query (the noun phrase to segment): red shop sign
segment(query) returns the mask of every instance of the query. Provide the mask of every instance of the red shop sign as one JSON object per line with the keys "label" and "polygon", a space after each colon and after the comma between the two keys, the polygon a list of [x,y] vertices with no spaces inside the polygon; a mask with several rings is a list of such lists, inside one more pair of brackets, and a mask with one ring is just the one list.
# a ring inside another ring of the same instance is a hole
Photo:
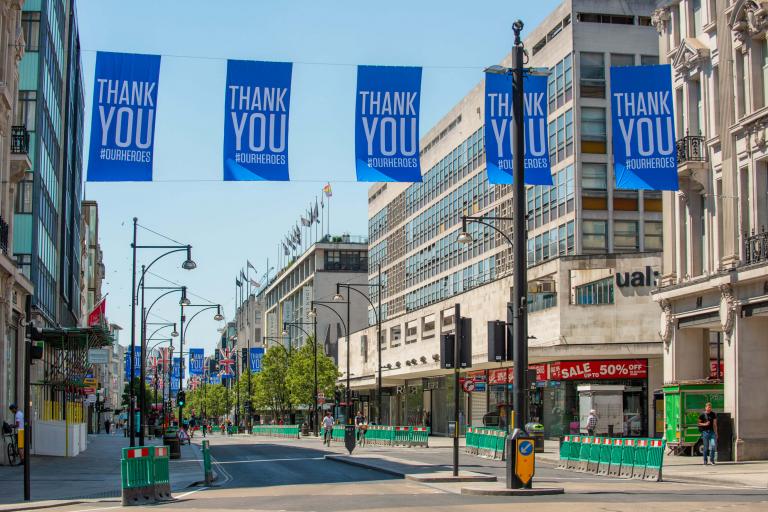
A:
{"label": "red shop sign", "polygon": [[[505,369],[489,370],[489,384],[503,384],[514,381],[514,368]],[[544,381],[548,378],[547,374],[548,364],[531,364],[528,369],[536,370],[536,381]],[[506,372],[507,376],[504,376]]]}
{"label": "red shop sign", "polygon": [[550,363],[550,380],[584,380],[607,379],[638,378],[647,378],[647,359],[623,359],[620,360],[563,361]]}
{"label": "red shop sign", "polygon": [[[715,379],[718,377],[717,372],[717,360],[710,360],[710,378]],[[720,362],[720,373],[719,375],[721,379],[724,377],[724,362],[722,359]]]}

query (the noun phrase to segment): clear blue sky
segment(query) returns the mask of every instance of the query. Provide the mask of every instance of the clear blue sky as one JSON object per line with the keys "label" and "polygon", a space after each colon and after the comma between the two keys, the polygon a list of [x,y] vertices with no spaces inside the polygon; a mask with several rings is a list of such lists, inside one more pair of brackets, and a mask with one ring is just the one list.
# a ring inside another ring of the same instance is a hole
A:
{"label": "clear blue sky", "polygon": [[[494,0],[475,2],[448,0],[393,0],[373,3],[356,1],[276,1],[230,0],[217,2],[193,0],[79,0],[78,9],[85,77],[87,121],[90,117],[95,50],[162,55],[156,127],[154,183],[87,183],[85,198],[99,201],[100,237],[106,268],[107,312],[110,320],[124,327],[121,343],[128,344],[130,323],[131,219],[137,215],[140,223],[181,242],[192,244],[198,268],[192,272],[180,270],[181,257],[170,256],[153,267],[160,276],[189,286],[192,293],[224,305],[227,318],[232,319],[235,305],[234,278],[248,258],[263,274],[267,257],[274,266],[278,243],[328,181],[332,182],[331,229],[334,233],[367,234],[367,183],[354,183],[354,101],[356,64],[424,65],[421,104],[421,128],[424,133],[481,80],[483,67],[499,62],[511,49],[511,22],[520,17],[531,30],[560,2],[549,0],[533,2]],[[223,108],[226,58],[294,62],[289,143],[291,183],[219,182],[222,171]],[[186,346],[205,347],[208,353],[216,345],[218,324],[205,312],[196,319],[187,332]],[[152,321],[179,321],[178,301],[168,296],[154,307]],[[150,233],[140,230],[139,244],[165,242]],[[158,286],[166,283],[151,275],[146,284]],[[142,252],[139,263],[152,261],[150,251]],[[86,142],[91,129],[86,123]]]}

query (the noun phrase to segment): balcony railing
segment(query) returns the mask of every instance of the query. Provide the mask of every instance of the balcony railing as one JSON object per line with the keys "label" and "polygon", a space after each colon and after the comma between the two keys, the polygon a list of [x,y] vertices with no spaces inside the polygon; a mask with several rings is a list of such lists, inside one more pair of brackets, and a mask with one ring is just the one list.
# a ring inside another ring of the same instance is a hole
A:
{"label": "balcony railing", "polygon": [[745,237],[745,264],[748,265],[760,262],[768,261],[768,232],[764,230],[760,233]]}
{"label": "balcony railing", "polygon": [[4,254],[8,254],[9,230],[9,226],[7,222],[0,216],[0,249]]}
{"label": "balcony railing", "polygon": [[11,152],[14,154],[28,154],[29,150],[30,135],[25,126],[13,126],[11,134]]}
{"label": "balcony railing", "polygon": [[707,160],[706,149],[704,142],[704,137],[700,135],[686,135],[686,136],[676,141],[678,160],[678,165],[687,162],[704,162]]}

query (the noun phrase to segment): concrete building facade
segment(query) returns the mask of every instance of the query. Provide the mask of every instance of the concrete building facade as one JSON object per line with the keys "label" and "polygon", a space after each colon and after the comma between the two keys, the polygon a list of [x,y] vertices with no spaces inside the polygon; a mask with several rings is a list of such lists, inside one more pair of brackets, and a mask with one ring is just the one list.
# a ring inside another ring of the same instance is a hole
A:
{"label": "concrete building facade", "polygon": [[[661,381],[661,348],[655,323],[630,321],[640,309],[654,318],[649,292],[659,265],[662,234],[661,193],[616,190],[613,185],[610,102],[610,66],[650,64],[658,62],[658,43],[650,19],[656,3],[648,1],[608,2],[575,0],[564,2],[524,39],[532,67],[547,67],[551,73],[548,86],[549,146],[554,185],[527,187],[527,256],[529,269],[529,332],[537,338],[531,345],[530,360],[536,365],[543,384],[532,393],[532,411],[553,436],[571,430],[580,420],[578,390],[560,378],[568,361],[615,369],[640,362],[622,388],[623,408],[611,428],[635,435],[652,431],[649,396]],[[463,396],[462,413],[467,423],[482,424],[485,413],[495,413],[505,387],[506,371],[487,373],[487,321],[506,320],[506,305],[511,295],[511,251],[502,235],[476,223],[467,227],[475,242],[461,246],[457,241],[462,215],[511,217],[512,213],[512,187],[490,185],[486,178],[483,136],[484,83],[479,83],[421,139],[422,184],[380,183],[369,189],[369,281],[376,284],[379,268],[384,289],[382,346],[385,356],[383,422],[430,423],[436,433],[447,433],[447,418],[452,417],[452,380],[438,367],[440,334],[453,330],[453,304],[460,303],[462,316],[472,318],[473,359],[482,374],[465,374],[476,390]],[[352,384],[362,407],[371,414],[376,368],[376,328],[370,327],[351,336]],[[643,274],[643,286],[629,293],[617,280],[635,272]],[[500,220],[494,226],[508,233],[512,225]],[[509,55],[501,64],[510,65]]]}
{"label": "concrete building facade", "polygon": [[12,243],[15,228],[14,217],[14,206],[24,197],[19,194],[19,183],[31,166],[29,155],[29,135],[24,125],[17,124],[19,71],[19,65],[25,50],[24,34],[20,30],[22,14],[21,9],[23,2],[18,0],[6,0],[0,3],[0,104],[0,353],[0,418],[12,423],[8,406],[13,403],[22,406],[23,390],[25,304],[27,297],[33,294],[34,287],[18,266],[14,255]]}
{"label": "concrete building facade", "polygon": [[[766,142],[768,131],[768,20],[765,2],[744,0],[685,0],[660,3],[652,18],[659,33],[660,57],[671,65],[675,101],[680,191],[664,193],[664,254],[660,286],[654,295],[662,307],[660,329],[664,345],[664,382],[721,378],[724,383],[724,410],[733,417],[734,453],[737,460],[768,458],[768,396],[753,392],[768,371],[768,354],[764,342],[768,321],[768,153]],[[722,372],[718,371],[717,353],[722,355]]]}

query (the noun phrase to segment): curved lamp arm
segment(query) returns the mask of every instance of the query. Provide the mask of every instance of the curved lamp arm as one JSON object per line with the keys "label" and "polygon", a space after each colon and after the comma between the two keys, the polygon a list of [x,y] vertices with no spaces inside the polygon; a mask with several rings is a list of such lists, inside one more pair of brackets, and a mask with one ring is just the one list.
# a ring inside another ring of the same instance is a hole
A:
{"label": "curved lamp arm", "polygon": [[349,332],[346,324],[340,314],[334,309],[330,306],[322,302],[318,302],[312,301],[311,304],[311,309],[314,310],[316,305],[325,307],[334,313],[338,317],[343,327],[344,325],[345,338],[348,336]]}
{"label": "curved lamp arm", "polygon": [[[362,297],[366,299],[375,313],[376,317],[376,323],[378,323],[378,318],[379,314],[378,309],[373,303],[367,295],[358,289],[354,287],[354,285],[339,283],[337,283],[337,290],[341,287],[347,288],[349,290],[354,291],[361,295]],[[369,286],[368,284],[363,286]]]}
{"label": "curved lamp arm", "polygon": [[183,246],[185,247],[180,247],[176,249],[171,250],[159,256],[153,260],[150,264],[146,266],[142,274],[136,289],[136,293],[138,296],[138,291],[141,287],[144,280],[146,274],[152,266],[156,262],[164,257],[177,252],[185,251],[189,251],[191,248],[191,246]]}
{"label": "curved lamp arm", "polygon": [[215,308],[220,309],[221,305],[210,305],[202,308],[193,315],[185,324],[182,335],[184,337],[186,337],[186,331],[194,318],[204,311]]}

